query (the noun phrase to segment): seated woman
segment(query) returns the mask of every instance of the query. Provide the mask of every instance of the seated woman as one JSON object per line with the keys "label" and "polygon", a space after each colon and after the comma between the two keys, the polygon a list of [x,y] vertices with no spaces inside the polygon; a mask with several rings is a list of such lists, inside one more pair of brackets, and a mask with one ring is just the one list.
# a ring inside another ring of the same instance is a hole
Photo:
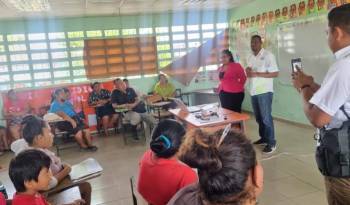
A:
{"label": "seated woman", "polygon": [[95,107],[96,115],[96,116],[102,120],[102,127],[103,125],[105,135],[108,136],[108,128],[114,127],[116,123],[118,118],[118,114],[116,114],[110,100],[111,96],[111,92],[105,89],[101,89],[101,86],[99,82],[96,82],[91,85],[92,90],[94,91],[90,93],[88,101],[89,106],[91,106]]}
{"label": "seated woman", "polygon": [[165,205],[176,192],[187,185],[197,182],[197,174],[189,167],[178,160],[176,155],[186,131],[181,124],[174,120],[167,119],[160,122],[158,124],[153,131],[150,146],[151,150],[146,151],[140,162],[140,168],[138,180],[138,191],[149,204],[156,205]]}
{"label": "seated woman", "polygon": [[159,81],[155,86],[153,92],[155,94],[159,95],[165,100],[169,99],[167,98],[175,97],[175,88],[170,82],[169,83],[167,78],[164,74],[160,74],[159,77]]}
{"label": "seated woman", "polygon": [[30,109],[28,104],[27,103],[27,99],[19,99],[14,90],[12,89],[8,91],[7,96],[7,101],[4,102],[4,115],[7,120],[7,123],[9,131],[11,138],[9,143],[18,139],[21,137],[21,125],[22,119],[25,115],[30,113]]}
{"label": "seated woman", "polygon": [[9,150],[9,145],[7,137],[7,134],[6,127],[0,125],[0,154],[1,156],[4,152]]}
{"label": "seated woman", "polygon": [[[167,100],[170,98],[176,97],[174,96],[176,95],[175,90],[176,90],[174,86],[169,82],[167,78],[164,74],[160,74],[159,77],[159,81],[155,86],[153,92],[153,94],[158,95],[163,99],[161,100]],[[174,102],[170,102],[172,103],[168,105],[163,107],[165,109],[174,108],[176,107],[176,103]]]}
{"label": "seated woman", "polygon": [[255,205],[257,196],[262,192],[263,182],[263,168],[257,163],[255,151],[250,141],[243,135],[230,131],[227,133],[221,130],[212,134],[206,133],[200,130],[196,130],[187,136],[180,150],[180,159],[190,166],[198,169],[199,182],[188,186],[179,191],[170,201],[167,205],[216,205],[220,204],[243,205]]}
{"label": "seated woman", "polygon": [[[50,168],[53,176],[50,181],[49,188],[53,188],[65,178],[69,174],[71,170],[71,166],[67,164],[62,162],[60,158],[56,156],[53,152],[49,150],[53,144],[53,137],[48,124],[42,119],[32,115],[29,115],[24,118],[22,123],[23,127],[23,138],[13,143],[12,149],[16,155],[23,151],[27,149],[35,149],[39,150],[43,152],[50,157],[51,161]],[[91,185],[87,182],[78,183],[82,199],[84,199],[86,205],[89,205],[91,200]]]}
{"label": "seated woman", "polygon": [[70,134],[74,134],[76,139],[82,150],[91,151],[96,151],[97,147],[92,144],[92,139],[89,130],[85,125],[83,119],[79,116],[77,114],[74,110],[73,105],[66,99],[66,95],[63,89],[56,89],[53,96],[54,98],[50,107],[49,113],[54,113],[58,115],[64,119],[64,121],[56,123],[57,128],[60,130],[69,132]]}

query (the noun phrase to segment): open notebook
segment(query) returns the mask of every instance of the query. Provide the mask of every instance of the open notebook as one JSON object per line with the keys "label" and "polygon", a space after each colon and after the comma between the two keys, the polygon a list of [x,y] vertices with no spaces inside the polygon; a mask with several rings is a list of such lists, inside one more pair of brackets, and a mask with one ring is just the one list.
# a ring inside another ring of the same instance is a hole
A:
{"label": "open notebook", "polygon": [[89,158],[83,161],[78,164],[72,166],[72,170],[69,175],[70,175],[71,180],[74,181],[82,180],[86,178],[88,178],[92,176],[101,174],[101,173],[103,169],[99,163],[94,159],[93,158]]}
{"label": "open notebook", "polygon": [[76,186],[66,190],[53,195],[48,198],[48,200],[51,204],[56,205],[70,204],[75,201],[81,199],[81,194],[78,186]]}

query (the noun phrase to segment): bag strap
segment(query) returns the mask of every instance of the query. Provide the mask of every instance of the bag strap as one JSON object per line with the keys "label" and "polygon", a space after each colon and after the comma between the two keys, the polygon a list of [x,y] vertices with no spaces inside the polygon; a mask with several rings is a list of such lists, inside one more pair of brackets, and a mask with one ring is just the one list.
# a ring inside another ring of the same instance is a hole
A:
{"label": "bag strap", "polygon": [[344,105],[340,107],[340,109],[347,118],[349,121],[350,119],[350,117],[348,113],[346,113],[345,108],[345,106]]}
{"label": "bag strap", "polygon": [[349,134],[348,132],[349,126],[343,126],[343,128],[339,130],[337,138],[338,138],[338,141],[340,150],[339,161],[340,163],[342,176],[349,176],[350,174],[350,168],[349,149]]}

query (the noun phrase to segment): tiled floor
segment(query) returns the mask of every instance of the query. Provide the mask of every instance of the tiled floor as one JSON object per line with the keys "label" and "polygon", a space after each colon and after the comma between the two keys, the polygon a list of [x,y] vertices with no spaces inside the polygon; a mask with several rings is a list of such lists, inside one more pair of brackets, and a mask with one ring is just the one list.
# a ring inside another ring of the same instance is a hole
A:
{"label": "tiled floor", "polygon": [[[276,153],[270,156],[263,155],[258,151],[260,160],[264,168],[265,176],[264,192],[259,199],[259,205],[327,205],[324,190],[323,180],[316,167],[314,159],[314,153],[315,143],[313,139],[314,129],[299,127],[288,123],[276,121],[275,125],[278,144],[278,149]],[[61,157],[65,161],[72,164],[76,163],[88,157],[94,157],[100,162],[104,169],[103,175],[90,181],[93,187],[92,204],[97,205],[132,205],[129,178],[131,176],[137,176],[138,166],[138,160],[142,154],[147,148],[144,143],[131,143],[125,146],[120,135],[107,138],[103,137],[96,137],[95,141],[99,148],[98,152],[94,153],[86,153],[73,149],[62,151]],[[7,174],[6,167],[12,154],[8,153],[0,158],[0,164],[5,165],[5,170],[0,172],[0,180],[6,184],[10,183]],[[257,124],[251,119],[247,124],[247,134],[252,140],[257,139]],[[13,192],[12,188],[8,188],[8,192]],[[262,149],[257,146],[257,150]]]}

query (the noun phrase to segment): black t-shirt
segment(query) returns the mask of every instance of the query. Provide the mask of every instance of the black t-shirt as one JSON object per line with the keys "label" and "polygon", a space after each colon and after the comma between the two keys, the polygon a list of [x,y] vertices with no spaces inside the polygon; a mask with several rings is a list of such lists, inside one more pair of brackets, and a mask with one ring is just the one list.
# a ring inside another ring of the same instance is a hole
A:
{"label": "black t-shirt", "polygon": [[[121,91],[116,89],[112,92],[111,99],[111,103],[113,104],[115,103],[119,105],[126,104],[130,104],[135,102],[137,97],[137,95],[135,91],[131,88],[127,88],[125,93]],[[140,101],[140,103],[132,109],[136,112],[139,113],[145,113],[146,111],[144,103]]]}

